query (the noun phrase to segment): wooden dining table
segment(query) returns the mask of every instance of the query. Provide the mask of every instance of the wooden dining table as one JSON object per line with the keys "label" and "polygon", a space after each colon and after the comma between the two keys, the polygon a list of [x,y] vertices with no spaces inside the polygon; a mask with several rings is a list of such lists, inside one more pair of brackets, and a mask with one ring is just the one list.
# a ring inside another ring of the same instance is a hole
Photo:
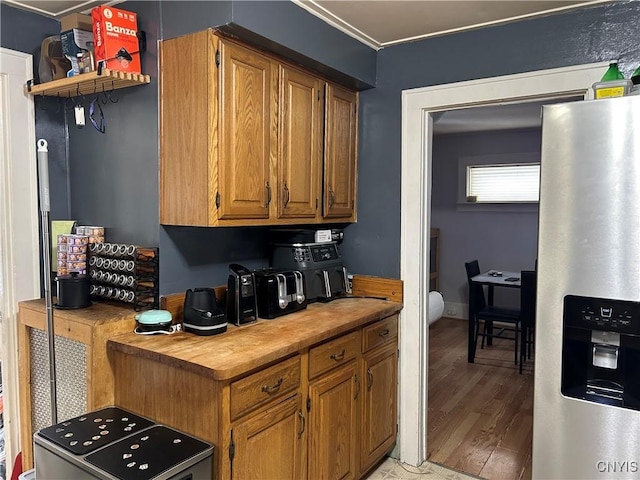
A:
{"label": "wooden dining table", "polygon": [[[494,291],[495,287],[520,288],[521,284],[520,272],[492,270],[489,270],[471,278],[471,282],[482,285],[488,285],[487,300],[487,305],[492,306],[494,303]],[[475,353],[475,339],[476,335],[475,328],[475,316],[476,308],[473,294],[469,296],[469,303],[468,346],[468,363],[474,363]],[[493,340],[489,336],[487,340],[487,345],[491,345]],[[488,328],[490,333],[492,328],[489,324]]]}

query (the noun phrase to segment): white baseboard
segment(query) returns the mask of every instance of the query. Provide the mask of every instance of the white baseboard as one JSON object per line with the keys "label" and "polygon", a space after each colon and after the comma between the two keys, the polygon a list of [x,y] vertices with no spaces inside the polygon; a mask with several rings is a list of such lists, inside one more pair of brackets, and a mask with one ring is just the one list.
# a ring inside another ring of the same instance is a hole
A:
{"label": "white baseboard", "polygon": [[445,301],[443,316],[451,318],[466,319],[468,318],[468,305],[460,303],[448,302]]}

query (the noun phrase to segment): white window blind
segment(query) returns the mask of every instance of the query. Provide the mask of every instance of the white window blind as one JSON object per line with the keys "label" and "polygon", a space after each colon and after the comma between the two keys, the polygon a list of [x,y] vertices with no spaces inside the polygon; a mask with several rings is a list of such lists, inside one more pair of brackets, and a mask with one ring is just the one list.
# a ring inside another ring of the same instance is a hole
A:
{"label": "white window blind", "polygon": [[467,201],[472,202],[506,203],[529,202],[539,202],[540,163],[535,163],[521,164],[481,165],[472,165],[467,167]]}

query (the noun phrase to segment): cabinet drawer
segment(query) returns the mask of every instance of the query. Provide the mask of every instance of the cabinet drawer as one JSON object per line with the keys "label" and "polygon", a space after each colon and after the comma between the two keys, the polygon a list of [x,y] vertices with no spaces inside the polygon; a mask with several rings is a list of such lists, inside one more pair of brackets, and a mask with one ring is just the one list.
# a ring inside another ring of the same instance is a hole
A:
{"label": "cabinet drawer", "polygon": [[309,356],[309,377],[313,378],[335,367],[346,363],[357,356],[360,351],[359,344],[360,332],[356,331],[310,349]]}
{"label": "cabinet drawer", "polygon": [[362,345],[363,353],[377,346],[393,340],[397,338],[398,330],[397,321],[398,317],[397,315],[393,315],[363,328]]}
{"label": "cabinet drawer", "polygon": [[248,376],[232,383],[230,387],[230,411],[232,420],[253,409],[298,388],[300,384],[300,357],[296,356]]}

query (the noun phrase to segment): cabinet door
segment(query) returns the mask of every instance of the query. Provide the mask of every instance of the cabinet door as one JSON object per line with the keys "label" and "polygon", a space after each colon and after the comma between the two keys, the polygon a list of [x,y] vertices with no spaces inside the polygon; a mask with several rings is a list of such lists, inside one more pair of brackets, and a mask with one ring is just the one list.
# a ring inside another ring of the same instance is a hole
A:
{"label": "cabinet door", "polygon": [[270,172],[270,160],[275,143],[270,140],[273,132],[277,105],[272,88],[277,88],[272,77],[275,67],[270,59],[254,51],[226,41],[220,41],[220,69],[221,107],[219,127],[218,188],[220,197],[215,201],[219,206],[218,218],[222,220],[227,219],[268,218],[271,197]]}
{"label": "cabinet door", "polygon": [[304,218],[315,219],[318,209],[321,184],[320,180],[322,160],[322,143],[323,95],[321,91],[323,84],[318,78],[282,64],[280,70],[280,129],[278,157],[278,179],[277,192],[278,218]]}
{"label": "cabinet door", "polygon": [[356,442],[357,428],[356,405],[360,387],[356,362],[354,361],[349,364],[339,368],[323,376],[318,380],[310,384],[309,391],[310,406],[309,419],[308,478],[319,479],[351,479],[357,477],[356,454]]}
{"label": "cabinet door", "polygon": [[360,459],[360,472],[364,473],[387,452],[391,449],[396,440],[397,420],[397,342],[392,343],[371,351],[363,356],[363,404],[360,440],[361,444]]}
{"label": "cabinet door", "polygon": [[217,82],[209,82],[216,73],[214,60],[215,48],[213,44],[215,40],[208,30],[161,41],[159,45],[160,131],[160,183],[159,190],[160,224],[209,226],[217,214],[215,201],[216,186],[212,187],[210,139],[211,125],[209,119],[211,112],[217,109]]}
{"label": "cabinet door", "polygon": [[234,446],[234,455],[232,461],[232,479],[253,479],[257,480],[270,479],[286,479],[297,480],[304,478],[301,467],[302,453],[302,447],[305,443],[305,419],[301,410],[301,398],[299,394],[271,408],[251,416],[246,420],[240,423],[232,429],[232,438]]}
{"label": "cabinet door", "polygon": [[323,197],[323,217],[328,219],[342,217],[355,220],[355,211],[357,159],[357,92],[350,91],[332,84],[328,84],[327,89],[325,107],[325,143]]}

